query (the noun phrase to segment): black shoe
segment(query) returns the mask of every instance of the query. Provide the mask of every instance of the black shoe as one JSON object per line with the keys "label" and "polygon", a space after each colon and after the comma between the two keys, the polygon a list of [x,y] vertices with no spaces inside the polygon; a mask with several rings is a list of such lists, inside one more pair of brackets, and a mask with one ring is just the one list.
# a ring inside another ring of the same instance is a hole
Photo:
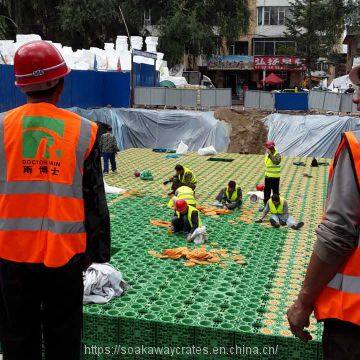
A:
{"label": "black shoe", "polygon": [[270,219],[270,222],[273,227],[278,228],[281,226],[273,219]]}
{"label": "black shoe", "polygon": [[291,228],[295,230],[298,230],[304,226],[304,222],[300,222],[296,225],[293,225]]}
{"label": "black shoe", "polygon": [[280,225],[282,226],[286,226],[288,224],[284,221],[280,221]]}

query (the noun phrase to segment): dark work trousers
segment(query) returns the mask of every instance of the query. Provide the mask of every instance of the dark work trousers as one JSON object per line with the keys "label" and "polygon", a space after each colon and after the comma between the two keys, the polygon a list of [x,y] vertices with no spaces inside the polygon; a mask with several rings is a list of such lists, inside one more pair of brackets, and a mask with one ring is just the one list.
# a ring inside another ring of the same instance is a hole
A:
{"label": "dark work trousers", "polygon": [[48,268],[39,264],[31,264],[17,263],[0,260],[0,339],[4,360],[42,360],[42,337],[44,341],[45,360],[80,360],[83,295],[83,282],[82,271],[84,264],[81,257],[60,268]]}
{"label": "dark work trousers", "polygon": [[187,217],[183,216],[182,215],[179,219],[177,216],[174,216],[172,220],[172,224],[174,228],[174,231],[175,233],[179,232],[190,233],[191,229],[192,229]]}
{"label": "dark work trousers", "polygon": [[265,177],[264,199],[264,204],[265,206],[271,196],[271,190],[273,194],[279,194],[280,178],[271,178]]}
{"label": "dark work trousers", "polygon": [[324,320],[324,329],[322,341],[323,349],[323,360],[356,360],[360,359],[360,326],[339,320]]}
{"label": "dark work trousers", "polygon": [[116,153],[103,153],[104,169],[104,173],[108,173],[109,171],[109,160],[110,160],[112,172],[116,170],[116,161],[115,159]]}

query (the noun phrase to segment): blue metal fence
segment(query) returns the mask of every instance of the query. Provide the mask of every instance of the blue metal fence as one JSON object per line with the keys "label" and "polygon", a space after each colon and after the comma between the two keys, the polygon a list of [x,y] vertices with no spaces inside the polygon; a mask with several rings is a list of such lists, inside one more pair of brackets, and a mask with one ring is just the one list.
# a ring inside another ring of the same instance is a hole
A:
{"label": "blue metal fence", "polygon": [[[65,79],[64,91],[58,106],[66,108],[75,106],[85,108],[103,107],[110,105],[113,107],[130,107],[130,72],[112,72],[90,71],[74,70]],[[26,102],[26,98],[14,84],[14,79],[13,66],[7,65],[0,65],[0,113],[24,104]],[[158,85],[159,81],[159,74],[152,65],[142,64],[134,64],[135,76],[135,84],[139,86],[151,86]]]}
{"label": "blue metal fence", "polygon": [[159,71],[158,73],[153,65],[146,64],[142,64],[134,63],[134,70],[135,86],[146,87],[150,87],[159,86]]}

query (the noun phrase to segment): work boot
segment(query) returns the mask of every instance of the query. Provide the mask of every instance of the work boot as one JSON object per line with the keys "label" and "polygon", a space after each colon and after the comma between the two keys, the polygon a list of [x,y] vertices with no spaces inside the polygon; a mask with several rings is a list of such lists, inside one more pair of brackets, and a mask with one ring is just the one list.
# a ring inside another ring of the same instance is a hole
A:
{"label": "work boot", "polygon": [[280,221],[280,225],[283,226],[287,225],[286,221]]}
{"label": "work boot", "polygon": [[304,222],[300,222],[297,224],[292,226],[291,228],[295,230],[298,230],[304,226]]}
{"label": "work boot", "polygon": [[278,228],[280,227],[280,224],[275,221],[274,219],[270,219],[270,222],[273,227]]}

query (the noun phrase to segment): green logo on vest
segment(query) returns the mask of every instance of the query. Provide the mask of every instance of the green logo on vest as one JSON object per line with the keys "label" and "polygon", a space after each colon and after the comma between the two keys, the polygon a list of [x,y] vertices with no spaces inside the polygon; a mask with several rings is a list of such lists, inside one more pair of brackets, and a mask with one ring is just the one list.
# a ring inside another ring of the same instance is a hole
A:
{"label": "green logo on vest", "polygon": [[23,148],[22,150],[24,158],[34,158],[39,157],[47,159],[54,158],[60,159],[62,157],[61,142],[64,132],[64,121],[52,118],[37,116],[25,116],[22,123],[23,127]]}

